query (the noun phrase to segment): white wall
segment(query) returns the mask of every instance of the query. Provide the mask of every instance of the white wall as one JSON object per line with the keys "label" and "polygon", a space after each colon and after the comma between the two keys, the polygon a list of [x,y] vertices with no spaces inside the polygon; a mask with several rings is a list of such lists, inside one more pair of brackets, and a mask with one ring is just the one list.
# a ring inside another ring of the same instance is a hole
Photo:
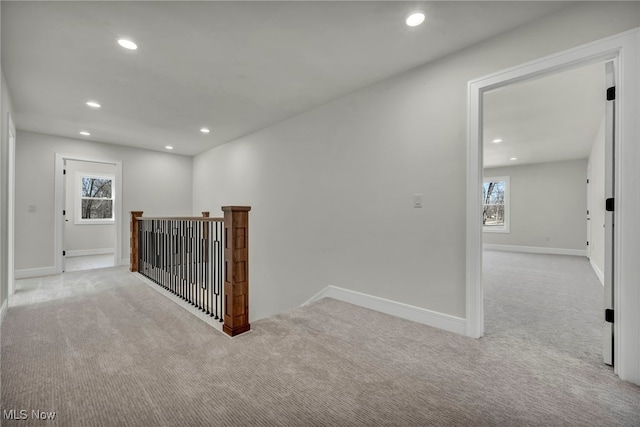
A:
{"label": "white wall", "polygon": [[535,248],[549,248],[564,250],[579,250],[586,256],[586,216],[587,202],[586,198],[587,160],[577,160],[485,169],[483,173],[485,177],[500,176],[510,176],[510,233],[483,232],[483,243],[493,245],[502,245]]}
{"label": "white wall", "polygon": [[[77,181],[77,173],[116,175],[116,165],[82,161],[66,160],[66,187],[65,202],[66,218],[64,232],[64,247],[67,257],[91,253],[113,253],[115,248],[115,223],[108,224],[76,223],[78,194]],[[118,194],[114,195],[118,198],[122,196]]]}
{"label": "white wall", "polygon": [[[544,19],[425,66],[380,83],[207,152],[194,157],[194,212],[217,209],[222,204],[245,204],[253,206],[250,217],[251,319],[257,319],[297,306],[329,284],[459,317],[465,317],[465,243],[466,101],[468,80],[640,25],[639,4],[578,4]],[[424,193],[424,209],[412,208],[413,193]]]}
{"label": "white wall", "polygon": [[605,230],[604,228],[605,220],[605,123],[603,119],[598,132],[595,138],[588,161],[589,175],[590,183],[588,187],[590,200],[589,204],[590,216],[589,226],[590,228],[590,261],[596,273],[602,282],[604,278]]}
{"label": "white wall", "polygon": [[[123,202],[122,257],[129,259],[129,232],[128,219],[129,211],[142,210],[147,215],[161,216],[168,215],[191,215],[191,180],[192,158],[184,156],[75,139],[22,131],[18,131],[16,153],[16,249],[15,254],[16,270],[30,270],[54,267],[54,161],[56,153],[67,154],[109,160],[122,161],[123,173]],[[30,212],[29,206],[35,206],[35,212]]]}

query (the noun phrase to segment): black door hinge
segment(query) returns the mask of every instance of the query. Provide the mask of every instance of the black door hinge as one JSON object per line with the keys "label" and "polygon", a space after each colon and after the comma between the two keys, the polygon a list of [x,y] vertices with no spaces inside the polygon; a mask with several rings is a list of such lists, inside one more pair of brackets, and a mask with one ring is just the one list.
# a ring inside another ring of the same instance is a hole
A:
{"label": "black door hinge", "polygon": [[615,86],[611,86],[613,87],[609,87],[606,92],[606,100],[608,101],[615,100],[616,98],[616,90]]}
{"label": "black door hinge", "polygon": [[612,309],[605,309],[605,321],[609,323],[614,323],[614,310]]}
{"label": "black door hinge", "polygon": [[588,242],[587,240],[586,245],[589,246],[589,241]]}
{"label": "black door hinge", "polygon": [[66,251],[63,250],[63,256],[66,256]]}
{"label": "black door hinge", "polygon": [[66,175],[66,169],[63,169],[63,175]]}
{"label": "black door hinge", "polygon": [[606,211],[611,212],[615,211],[614,210],[614,198],[607,198],[605,203],[605,207]]}
{"label": "black door hinge", "polygon": [[588,178],[586,182],[587,182],[588,185],[590,182],[590,181]]}
{"label": "black door hinge", "polygon": [[63,215],[66,215],[66,210],[63,210]]}

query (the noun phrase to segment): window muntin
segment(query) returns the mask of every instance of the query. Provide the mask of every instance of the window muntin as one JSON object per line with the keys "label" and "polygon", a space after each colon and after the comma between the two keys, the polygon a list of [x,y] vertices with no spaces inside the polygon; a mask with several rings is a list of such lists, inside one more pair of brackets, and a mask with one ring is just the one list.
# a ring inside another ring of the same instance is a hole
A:
{"label": "window muntin", "polygon": [[88,223],[110,223],[114,222],[114,175],[99,175],[79,172],[76,176],[76,211],[75,224]]}

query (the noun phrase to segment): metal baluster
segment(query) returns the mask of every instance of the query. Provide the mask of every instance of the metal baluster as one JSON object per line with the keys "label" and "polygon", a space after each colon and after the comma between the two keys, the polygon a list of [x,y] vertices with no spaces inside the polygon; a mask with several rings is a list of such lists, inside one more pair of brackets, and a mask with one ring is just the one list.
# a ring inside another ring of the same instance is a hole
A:
{"label": "metal baluster", "polygon": [[204,251],[205,251],[203,258],[204,266],[204,280],[206,288],[205,288],[206,314],[211,314],[211,302],[210,293],[211,287],[209,281],[209,270],[210,264],[209,260],[210,248],[211,235],[210,228],[213,223],[208,221],[204,223],[205,235],[205,242],[203,242]]}
{"label": "metal baluster", "polygon": [[186,250],[186,222],[182,221],[181,224],[181,249],[180,253],[181,261],[181,297],[186,301],[186,285],[185,287],[186,279],[186,259],[187,255]]}
{"label": "metal baluster", "polygon": [[189,226],[187,230],[188,246],[187,244],[188,262],[188,272],[187,276],[188,294],[189,296],[188,301],[194,306],[193,299],[192,279],[193,261],[193,250],[192,245],[193,241],[193,226],[191,221],[188,221]]}

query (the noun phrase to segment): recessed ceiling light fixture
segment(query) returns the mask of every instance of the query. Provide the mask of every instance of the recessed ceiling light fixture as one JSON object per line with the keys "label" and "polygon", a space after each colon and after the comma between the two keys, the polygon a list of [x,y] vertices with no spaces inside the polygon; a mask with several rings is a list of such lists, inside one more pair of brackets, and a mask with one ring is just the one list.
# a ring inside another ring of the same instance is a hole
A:
{"label": "recessed ceiling light fixture", "polygon": [[164,147],[166,148],[165,149],[169,150],[173,150],[175,148],[172,146],[168,145]]}
{"label": "recessed ceiling light fixture", "polygon": [[101,106],[102,105],[95,101],[87,101],[86,104],[87,105],[90,107],[95,108],[100,108]]}
{"label": "recessed ceiling light fixture", "polygon": [[405,21],[406,25],[412,27],[418,26],[424,22],[426,16],[424,12],[420,11],[415,11],[408,15]]}
{"label": "recessed ceiling light fixture", "polygon": [[510,160],[513,161],[517,160],[519,158],[515,157],[511,157]]}
{"label": "recessed ceiling light fixture", "polygon": [[78,133],[84,136],[90,136],[91,134],[89,132],[85,131],[81,131]]}
{"label": "recessed ceiling light fixture", "polygon": [[135,50],[138,48],[137,44],[130,40],[126,39],[119,39],[118,42],[119,45],[124,48],[130,50]]}
{"label": "recessed ceiling light fixture", "polygon": [[210,133],[210,130],[208,128],[204,127],[199,130],[204,134],[206,134]]}
{"label": "recessed ceiling light fixture", "polygon": [[492,144],[493,143],[497,144],[502,142],[504,141],[500,138],[496,138],[492,140]]}

